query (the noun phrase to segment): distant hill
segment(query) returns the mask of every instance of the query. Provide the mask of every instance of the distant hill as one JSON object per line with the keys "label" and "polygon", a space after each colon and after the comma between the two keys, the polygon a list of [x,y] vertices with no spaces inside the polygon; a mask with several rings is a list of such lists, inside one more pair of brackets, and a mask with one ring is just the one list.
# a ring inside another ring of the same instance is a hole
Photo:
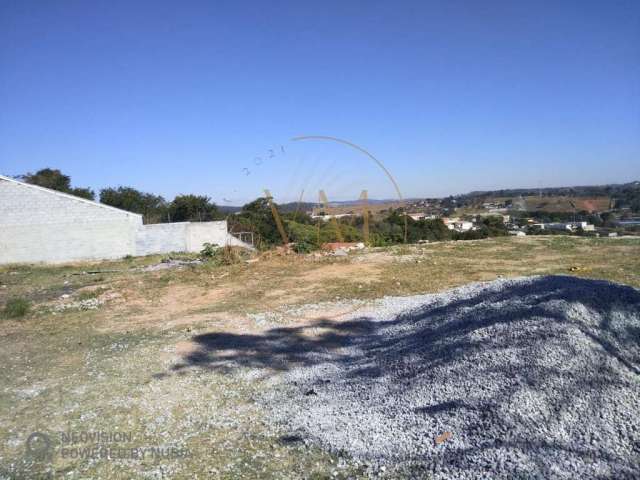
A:
{"label": "distant hill", "polygon": [[[312,210],[320,207],[320,203],[306,202],[289,202],[285,203],[278,203],[278,210],[283,213],[298,211],[312,211]],[[328,203],[329,209],[342,209],[361,205],[362,201],[360,200],[349,200],[345,201],[333,201]],[[368,205],[393,205],[398,204],[399,200],[388,200],[368,199]],[[236,213],[242,210],[242,206],[227,206],[219,205],[218,207],[221,212],[226,213]]]}
{"label": "distant hill", "polygon": [[611,197],[630,189],[640,189],[640,180],[623,184],[611,184],[587,186],[554,187],[540,188],[525,188],[507,189],[487,191],[473,191],[466,194],[459,195],[458,197],[510,197],[557,196],[588,197],[606,196]]}
{"label": "distant hill", "polygon": [[[278,204],[278,209],[281,213],[285,213],[299,211],[310,211],[319,205],[315,203],[305,202],[289,202],[287,203]],[[223,213],[228,214],[233,214],[242,211],[242,206],[218,206],[219,210]]]}
{"label": "distant hill", "polygon": [[[358,199],[358,200],[334,201],[330,201],[329,204],[330,207],[335,207],[354,206],[361,205],[362,201]],[[366,201],[370,204],[392,204],[397,203],[400,201],[397,199],[369,199]]]}
{"label": "distant hill", "polygon": [[612,184],[589,186],[558,187],[533,189],[533,188],[508,189],[489,191],[476,191],[454,197],[458,206],[473,210],[488,204],[492,206],[501,205],[512,205],[514,209],[523,211],[558,212],[584,211],[591,212],[600,212],[627,207],[636,212],[640,209],[640,182],[635,181],[623,184]]}
{"label": "distant hill", "polygon": [[238,212],[242,210],[242,207],[236,206],[228,206],[218,205],[218,209],[223,213],[228,214],[233,214]]}
{"label": "distant hill", "polygon": [[298,211],[303,212],[310,211],[319,204],[308,202],[287,202],[289,203],[278,204],[278,210],[283,213],[293,212]]}
{"label": "distant hill", "polygon": [[[436,199],[432,198],[414,198],[406,199],[402,202],[396,199],[369,199],[368,203],[372,211],[376,211],[397,208],[402,204],[410,204],[427,200],[431,203],[441,201],[443,207],[465,207],[469,209],[481,208],[486,203],[512,205],[515,210],[559,212],[579,211],[600,212],[612,209],[629,207],[634,211],[640,211],[640,180],[622,184],[535,188],[520,188],[480,191],[473,191],[468,193]],[[355,212],[361,204],[361,199],[340,201],[330,201],[328,210],[334,214]],[[311,202],[290,202],[277,205],[282,213],[298,211],[306,212],[319,210],[319,203]],[[221,212],[231,214],[241,211],[241,206],[218,206]]]}

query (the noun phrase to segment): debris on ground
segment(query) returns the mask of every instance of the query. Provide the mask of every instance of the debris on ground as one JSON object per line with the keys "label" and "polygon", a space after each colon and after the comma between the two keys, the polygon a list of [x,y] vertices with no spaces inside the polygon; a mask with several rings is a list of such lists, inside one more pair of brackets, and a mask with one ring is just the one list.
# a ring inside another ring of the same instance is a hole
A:
{"label": "debris on ground", "polygon": [[439,435],[435,438],[435,444],[438,445],[443,443],[447,440],[452,436],[451,432],[444,432],[443,434]]}
{"label": "debris on ground", "polygon": [[156,264],[146,266],[139,269],[141,271],[156,271],[182,267],[192,265],[199,265],[203,263],[203,261],[199,259],[191,260],[167,259],[163,259],[162,261]]}
{"label": "debris on ground", "polygon": [[361,242],[329,242],[321,245],[321,249],[325,251],[333,252],[342,251],[346,252],[354,250],[361,250],[365,248],[365,244]]}
{"label": "debris on ground", "polygon": [[76,272],[71,273],[70,275],[74,276],[85,275],[94,275],[108,273],[119,273],[123,271],[121,270],[117,270],[109,269],[107,270],[95,270]]}
{"label": "debris on ground", "polygon": [[[95,310],[105,303],[105,301],[101,299],[97,298],[92,298],[88,299],[71,302],[67,302],[55,305],[53,308],[53,312],[58,313],[63,312],[67,310],[71,310],[75,309],[80,310]],[[68,298],[68,294],[65,298],[64,294],[61,298],[65,299]]]}

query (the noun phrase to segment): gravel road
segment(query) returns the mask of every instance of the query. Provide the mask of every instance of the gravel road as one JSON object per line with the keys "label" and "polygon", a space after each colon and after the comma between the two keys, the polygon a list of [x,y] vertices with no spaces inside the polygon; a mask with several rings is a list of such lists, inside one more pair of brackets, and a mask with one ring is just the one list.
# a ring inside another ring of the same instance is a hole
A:
{"label": "gravel road", "polygon": [[[294,438],[302,438],[338,452],[345,452],[374,471],[395,472],[398,476],[428,478],[640,478],[640,290],[607,282],[560,276],[546,276],[472,284],[440,294],[381,299],[338,321],[319,321],[312,330],[274,329],[270,334],[247,345],[237,342],[243,366],[265,366],[266,359],[283,372],[260,401],[272,412],[272,421]],[[442,434],[446,438],[439,444],[435,439]],[[246,360],[249,350],[255,358]]]}

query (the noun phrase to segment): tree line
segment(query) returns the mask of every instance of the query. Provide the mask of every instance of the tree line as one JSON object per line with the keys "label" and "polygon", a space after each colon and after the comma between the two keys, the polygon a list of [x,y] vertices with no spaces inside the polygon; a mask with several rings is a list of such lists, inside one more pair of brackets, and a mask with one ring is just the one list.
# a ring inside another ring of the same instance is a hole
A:
{"label": "tree line", "polygon": [[[132,187],[121,186],[104,188],[99,191],[99,201],[104,204],[143,215],[144,223],[158,223],[188,221],[210,221],[224,219],[225,215],[209,197],[190,194],[179,195],[169,202],[159,195],[140,191]],[[477,230],[461,233],[449,230],[441,219],[415,221],[398,209],[389,209],[369,218],[369,243],[373,246],[385,246],[404,242],[406,224],[408,242],[413,243],[423,240],[434,241],[475,239],[508,234],[501,217],[489,217],[484,219]],[[322,244],[336,241],[339,237],[348,242],[363,242],[363,216],[354,216],[338,221],[339,234],[334,223],[313,219],[304,211],[306,206],[290,204],[281,207],[273,203],[279,212],[288,237],[298,251],[305,252],[320,248]],[[252,232],[259,248],[268,248],[283,243],[268,198],[259,198],[241,207],[239,211],[226,216],[231,233]],[[93,200],[97,199],[95,194],[90,188],[72,187],[70,177],[57,170],[47,168],[34,173],[28,173],[20,177],[23,181]]]}
{"label": "tree line", "polygon": [[[391,209],[370,215],[369,228],[369,246],[385,246],[403,243],[405,234],[405,221],[407,232],[407,243],[416,243],[421,240],[425,241],[469,240],[508,235],[502,216],[493,216],[484,218],[479,221],[475,230],[466,232],[458,232],[448,229],[441,219],[428,219],[414,220],[410,217],[406,217],[402,209]],[[363,225],[365,219],[361,216],[344,217],[333,222],[314,219],[302,210],[282,212],[276,204],[289,240],[299,252],[307,252],[320,248],[324,243],[337,241],[339,236],[335,225],[339,228],[342,239],[347,242],[364,242]],[[249,231],[254,233],[254,238],[259,247],[266,248],[283,243],[267,198],[259,198],[243,206],[241,211],[227,218],[231,233],[245,232]]]}
{"label": "tree line", "polygon": [[[171,201],[165,200],[162,196],[140,191],[132,187],[120,186],[101,189],[98,196],[100,203],[143,215],[144,223],[160,223],[190,221],[208,221],[224,219],[224,215],[209,197],[190,194],[178,195]],[[70,176],[64,174],[58,169],[45,168],[33,173],[28,173],[17,177],[24,182],[63,192],[91,200],[96,200],[96,194],[91,188],[72,187]]]}

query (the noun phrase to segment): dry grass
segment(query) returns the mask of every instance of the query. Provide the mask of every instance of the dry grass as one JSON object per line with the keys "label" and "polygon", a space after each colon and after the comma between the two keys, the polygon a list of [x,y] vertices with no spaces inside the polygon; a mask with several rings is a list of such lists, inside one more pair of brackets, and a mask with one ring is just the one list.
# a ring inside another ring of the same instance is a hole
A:
{"label": "dry grass", "polygon": [[[469,282],[513,276],[556,273],[606,279],[640,287],[640,239],[596,239],[556,237],[507,238],[380,249],[343,258],[323,257],[274,256],[257,262],[222,265],[210,263],[150,272],[140,268],[159,262],[160,256],[111,262],[50,267],[9,266],[0,268],[0,310],[9,298],[23,298],[31,303],[31,310],[20,320],[5,319],[0,326],[0,361],[2,365],[0,407],[0,475],[10,467],[14,477],[33,478],[37,472],[52,469],[65,478],[326,478],[336,471],[339,478],[360,476],[356,467],[337,468],[338,458],[295,441],[286,441],[262,424],[262,413],[251,399],[263,385],[252,378],[202,370],[185,374],[171,369],[190,347],[191,336],[213,330],[247,334],[259,333],[262,329],[246,314],[275,310],[297,304],[351,298],[365,299],[436,291]],[[190,449],[192,456],[183,459],[138,461],[94,461],[56,457],[50,462],[34,462],[24,456],[24,440],[33,431],[55,432],[68,429],[79,431],[132,431],[134,439],[126,447],[171,445]],[[100,301],[97,310],[59,309],[62,304],[74,305],[83,300]],[[307,323],[308,317],[286,320]]]}

